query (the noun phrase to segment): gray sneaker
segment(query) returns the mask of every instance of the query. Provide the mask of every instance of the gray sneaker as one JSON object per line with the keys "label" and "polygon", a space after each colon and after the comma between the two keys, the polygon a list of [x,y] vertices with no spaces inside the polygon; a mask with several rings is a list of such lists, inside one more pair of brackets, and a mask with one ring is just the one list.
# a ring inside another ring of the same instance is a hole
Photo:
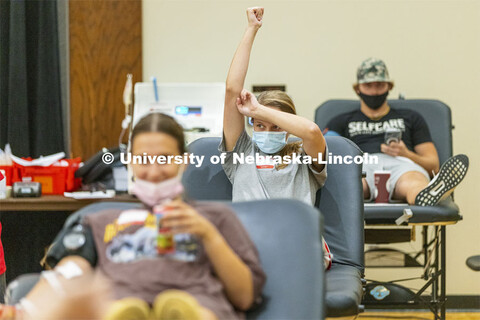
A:
{"label": "gray sneaker", "polygon": [[424,189],[420,191],[415,200],[415,205],[422,206],[434,206],[440,201],[446,198],[453,192],[455,188],[464,178],[467,172],[469,164],[469,160],[467,156],[463,154],[459,154],[449,158],[445,162],[441,167],[438,173]]}

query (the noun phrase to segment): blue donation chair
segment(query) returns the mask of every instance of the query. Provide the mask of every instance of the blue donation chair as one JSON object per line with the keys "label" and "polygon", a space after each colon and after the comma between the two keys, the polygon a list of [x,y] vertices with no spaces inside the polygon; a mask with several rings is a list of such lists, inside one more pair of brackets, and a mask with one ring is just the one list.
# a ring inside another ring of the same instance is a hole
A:
{"label": "blue donation chair", "polygon": [[[234,203],[225,203],[231,206],[246,228],[255,244],[259,252],[263,267],[267,276],[267,282],[263,291],[265,302],[247,314],[247,319],[321,319],[324,313],[323,306],[323,293],[324,281],[323,274],[317,271],[323,267],[323,260],[321,250],[321,221],[317,210],[298,201],[292,200],[265,200],[252,202]],[[105,209],[127,209],[142,206],[138,203],[100,202],[82,208],[69,217],[65,224],[64,229],[70,229],[81,221],[83,216],[96,213]],[[27,274],[19,277],[8,285],[6,297],[7,303],[13,305],[26,295],[37,282],[39,278],[39,274]]]}
{"label": "blue donation chair", "polygon": [[[360,305],[363,293],[362,280],[364,268],[363,253],[364,240],[363,203],[361,176],[361,167],[357,165],[334,164],[327,167],[328,177],[325,185],[317,194],[317,202],[324,218],[324,236],[333,254],[333,262],[331,270],[325,272],[326,288],[325,293],[326,313],[327,317],[355,317],[364,308]],[[201,138],[189,144],[189,152],[199,155],[204,155],[206,159],[200,169],[190,166],[185,172],[183,179],[188,196],[194,199],[232,201],[232,187],[220,164],[214,165],[207,160],[213,155],[219,155],[218,148],[221,138]],[[327,137],[327,143],[329,150],[332,154],[357,156],[362,154],[356,145],[347,139],[340,137]],[[281,217],[272,215],[272,223]],[[323,267],[319,267],[318,273],[323,274]],[[314,237],[311,241],[317,241]]]}
{"label": "blue donation chair", "polygon": [[[408,293],[405,301],[394,300],[394,294],[386,297],[382,295],[376,300],[375,295],[375,287],[380,284],[375,282],[367,286],[367,294],[364,300],[364,304],[385,304],[389,305],[398,304],[410,305],[417,303],[421,303],[427,306],[434,314],[436,319],[445,319],[446,283],[446,225],[454,224],[462,219],[458,207],[453,201],[452,196],[433,207],[410,206],[406,204],[365,204],[365,221],[367,226],[382,225],[389,225],[396,226],[395,221],[402,216],[406,218],[403,224],[410,226],[419,226],[423,228],[423,249],[414,256],[406,258],[415,262],[412,266],[422,267],[424,269],[420,278],[426,281],[424,286],[415,293],[392,282],[384,284],[383,288],[393,291],[400,289]],[[389,106],[394,109],[405,109],[414,110],[421,114],[429,127],[430,133],[438,153],[441,164],[452,155],[452,129],[450,108],[442,102],[435,100],[415,100],[388,100]],[[315,121],[322,131],[331,119],[343,113],[349,112],[360,108],[360,102],[356,100],[330,100],[317,107],[315,114]],[[426,299],[422,294],[431,286],[431,294]],[[373,239],[372,243],[389,243],[380,239]],[[433,236],[429,236],[427,228],[434,228]],[[421,262],[416,263],[420,256],[424,256]],[[429,263],[431,257],[435,258],[433,263]],[[408,219],[407,213],[413,213]]]}

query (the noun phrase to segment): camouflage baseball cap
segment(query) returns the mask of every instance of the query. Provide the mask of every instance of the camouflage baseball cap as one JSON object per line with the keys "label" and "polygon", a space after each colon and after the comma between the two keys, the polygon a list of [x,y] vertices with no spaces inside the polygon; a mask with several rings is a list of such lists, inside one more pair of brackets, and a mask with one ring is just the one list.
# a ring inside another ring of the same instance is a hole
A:
{"label": "camouflage baseball cap", "polygon": [[357,83],[359,84],[363,83],[378,82],[387,82],[392,83],[392,81],[390,80],[387,68],[384,62],[377,58],[368,58],[361,63],[357,70]]}

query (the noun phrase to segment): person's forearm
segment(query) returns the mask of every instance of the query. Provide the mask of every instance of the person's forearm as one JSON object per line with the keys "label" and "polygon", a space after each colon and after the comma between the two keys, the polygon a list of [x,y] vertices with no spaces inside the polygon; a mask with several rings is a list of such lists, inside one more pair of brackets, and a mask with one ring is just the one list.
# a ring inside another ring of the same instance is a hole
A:
{"label": "person's forearm", "polygon": [[321,143],[322,145],[320,153],[321,151],[322,153],[325,146],[325,141],[320,129],[314,122],[300,116],[276,110],[272,108],[261,106],[253,117],[257,119],[267,121],[273,123],[287,132],[301,138],[306,143]]}
{"label": "person's forearm", "polygon": [[227,93],[230,93],[236,97],[238,96],[243,88],[245,79],[247,73],[251,51],[256,34],[259,28],[254,26],[248,26],[238,47],[234,55],[228,74],[226,82],[226,87]]}
{"label": "person's forearm", "polygon": [[223,284],[228,298],[235,307],[241,310],[247,310],[253,302],[253,283],[251,271],[248,267],[234,252],[227,243],[220,233],[215,232],[215,234],[207,239],[204,239],[203,244],[210,261],[212,264],[217,275]]}
{"label": "person's forearm", "polygon": [[407,149],[407,152],[405,156],[406,157],[413,161],[425,169],[429,174],[430,175],[432,175],[432,171],[436,173],[439,169],[439,165],[438,160],[431,156],[422,156],[417,153],[414,152]]}
{"label": "person's forearm", "polygon": [[237,140],[244,129],[244,117],[238,110],[236,106],[236,100],[243,88],[249,62],[250,54],[253,43],[258,27],[252,26],[248,26],[238,47],[231,64],[226,81],[226,87],[224,111],[223,128],[224,133],[226,150],[229,151],[233,150]]}
{"label": "person's forearm", "polygon": [[[84,277],[87,275],[92,275],[93,269],[89,262],[84,258],[80,256],[73,255],[65,257],[57,264],[53,270],[58,270],[58,268],[74,263],[76,272],[81,271],[72,278],[79,276]],[[41,277],[37,283],[30,291],[27,295],[26,298],[30,301],[34,302],[43,300],[43,296],[45,292],[49,292],[46,289],[52,286],[45,278]],[[65,281],[66,282],[71,281],[63,276],[65,275],[59,272],[58,276],[55,276],[61,288]],[[70,271],[73,266],[69,266]],[[54,288],[52,289],[58,290],[58,288]]]}

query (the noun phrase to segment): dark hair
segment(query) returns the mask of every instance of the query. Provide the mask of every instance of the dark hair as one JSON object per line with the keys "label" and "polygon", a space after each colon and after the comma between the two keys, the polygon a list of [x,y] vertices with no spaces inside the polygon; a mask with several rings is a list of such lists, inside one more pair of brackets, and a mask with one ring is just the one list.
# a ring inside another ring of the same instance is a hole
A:
{"label": "dark hair", "polygon": [[133,143],[136,136],[142,133],[155,132],[164,133],[169,135],[177,141],[180,154],[186,153],[185,140],[182,126],[176,122],[176,120],[172,117],[162,113],[157,112],[155,113],[151,113],[143,117],[139,121],[132,130],[130,143],[131,145],[131,151],[132,149]]}

